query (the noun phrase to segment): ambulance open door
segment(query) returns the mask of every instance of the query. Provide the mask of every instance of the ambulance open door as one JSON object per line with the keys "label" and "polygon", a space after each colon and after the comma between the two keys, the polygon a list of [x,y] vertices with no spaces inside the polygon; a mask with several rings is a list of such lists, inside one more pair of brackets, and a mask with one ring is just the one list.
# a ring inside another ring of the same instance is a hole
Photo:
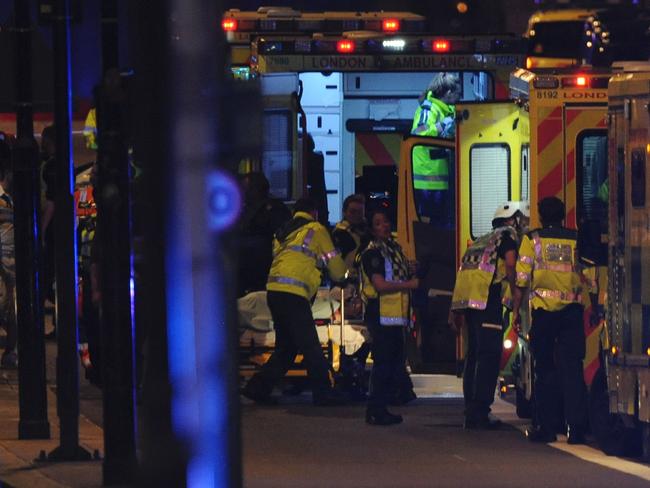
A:
{"label": "ambulance open door", "polygon": [[[455,334],[448,328],[447,321],[454,281],[456,264],[455,245],[456,160],[455,141],[446,139],[414,136],[405,139],[401,144],[398,174],[398,238],[409,259],[417,259],[427,272],[422,288],[413,294],[413,303],[416,313],[416,327],[410,334],[410,339],[407,343],[409,363],[416,372],[439,373],[455,373]],[[444,162],[448,170],[448,188],[441,190],[418,190],[413,169],[414,159],[419,157]]]}
{"label": "ambulance open door", "polygon": [[[456,269],[469,244],[479,237],[491,231],[493,215],[498,206],[509,200],[528,200],[530,167],[529,162],[529,120],[521,112],[519,107],[511,101],[499,102],[464,103],[456,105],[457,119],[456,135],[458,148],[457,161],[457,190]],[[499,370],[506,384],[510,383],[512,362],[514,358],[518,341],[517,336],[506,315],[502,356]],[[464,359],[465,347],[463,336],[459,334],[456,346],[456,352],[459,369]]]}

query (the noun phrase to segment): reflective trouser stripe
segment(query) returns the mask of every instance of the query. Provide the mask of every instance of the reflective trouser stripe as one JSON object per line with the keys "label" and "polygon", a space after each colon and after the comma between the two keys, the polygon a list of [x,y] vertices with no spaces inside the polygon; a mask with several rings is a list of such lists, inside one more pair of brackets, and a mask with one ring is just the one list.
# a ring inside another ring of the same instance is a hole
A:
{"label": "reflective trouser stripe", "polygon": [[481,326],[481,327],[486,328],[498,330],[502,330],[503,328],[501,325],[497,324],[486,323],[482,323]]}

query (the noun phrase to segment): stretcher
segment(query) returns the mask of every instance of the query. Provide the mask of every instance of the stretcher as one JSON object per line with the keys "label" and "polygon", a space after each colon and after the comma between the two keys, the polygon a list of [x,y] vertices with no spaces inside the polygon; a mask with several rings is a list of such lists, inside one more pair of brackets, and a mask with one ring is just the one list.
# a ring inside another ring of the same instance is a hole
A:
{"label": "stretcher", "polygon": [[[266,291],[257,291],[238,299],[239,343],[239,371],[241,377],[248,377],[255,373],[268,359],[272,353],[275,345],[275,333],[270,312],[266,303]],[[338,359],[342,350],[349,355],[358,349],[364,342],[365,327],[360,319],[355,320],[346,318],[341,325],[341,316],[345,314],[345,310],[341,310],[341,300],[342,292],[338,289],[320,288],[312,305],[312,311],[316,324],[316,330],[325,355],[336,372],[339,368]],[[306,377],[306,371],[301,364],[303,356],[299,354],[296,358],[294,366],[289,370],[287,377]]]}

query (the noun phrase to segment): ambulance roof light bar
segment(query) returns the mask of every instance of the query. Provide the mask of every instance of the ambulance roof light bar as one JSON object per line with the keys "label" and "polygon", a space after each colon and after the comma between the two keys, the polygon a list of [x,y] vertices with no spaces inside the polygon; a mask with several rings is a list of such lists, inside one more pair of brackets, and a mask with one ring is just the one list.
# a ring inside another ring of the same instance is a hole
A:
{"label": "ambulance roof light bar", "polygon": [[233,32],[237,30],[237,20],[233,19],[224,18],[222,21],[222,27],[225,32]]}
{"label": "ambulance roof light bar", "polygon": [[382,23],[382,30],[385,32],[398,32],[400,29],[400,21],[397,19],[390,18],[388,19],[384,19]]}
{"label": "ambulance roof light bar", "polygon": [[432,41],[432,51],[435,52],[449,52],[451,47],[449,41],[445,39],[436,39]]}

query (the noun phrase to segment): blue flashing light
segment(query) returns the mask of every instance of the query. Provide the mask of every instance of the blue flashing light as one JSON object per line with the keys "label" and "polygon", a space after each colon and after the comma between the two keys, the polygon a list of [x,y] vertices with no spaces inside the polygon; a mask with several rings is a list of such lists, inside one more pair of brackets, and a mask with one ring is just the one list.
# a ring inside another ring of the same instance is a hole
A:
{"label": "blue flashing light", "polygon": [[211,229],[217,231],[223,230],[231,226],[235,221],[239,215],[241,208],[242,200],[238,185],[229,175],[222,171],[214,170],[208,175],[207,182],[208,210],[208,224]]}

